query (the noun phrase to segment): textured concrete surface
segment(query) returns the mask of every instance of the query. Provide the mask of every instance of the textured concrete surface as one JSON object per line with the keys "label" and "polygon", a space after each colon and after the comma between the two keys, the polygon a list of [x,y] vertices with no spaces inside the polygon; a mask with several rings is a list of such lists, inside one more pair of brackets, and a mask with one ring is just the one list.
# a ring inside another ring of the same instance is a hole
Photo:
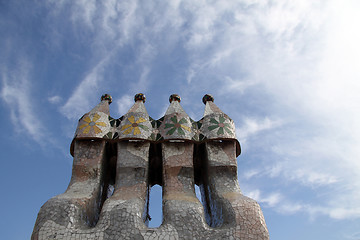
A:
{"label": "textured concrete surface", "polygon": [[[180,97],[174,94],[170,98],[170,105],[163,118],[154,121],[146,112],[144,95],[138,94],[135,98],[135,104],[123,117],[116,119],[110,117],[108,105],[111,101],[111,96],[102,97],[101,103],[80,119],[70,151],[74,157],[71,181],[66,192],[50,199],[40,209],[32,235],[32,240],[45,239],[197,239],[224,239],[267,240],[269,236],[261,209],[257,202],[243,195],[238,184],[236,158],[240,153],[240,147],[235,135],[235,127],[233,121],[214,104],[212,96],[204,96],[205,109],[203,118],[196,122],[189,118],[180,104]],[[163,186],[163,223],[157,228],[148,228],[148,218],[149,189],[156,184]],[[202,197],[201,201],[195,196],[195,183],[200,187]]]}

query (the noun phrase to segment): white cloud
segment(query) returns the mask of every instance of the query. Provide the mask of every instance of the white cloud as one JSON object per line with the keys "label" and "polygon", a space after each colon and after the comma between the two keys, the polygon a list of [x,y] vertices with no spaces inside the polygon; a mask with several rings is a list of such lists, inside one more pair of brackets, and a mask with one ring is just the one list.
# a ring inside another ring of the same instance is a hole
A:
{"label": "white cloud", "polygon": [[244,122],[242,126],[237,128],[236,131],[237,135],[241,142],[246,142],[248,138],[257,134],[258,134],[263,131],[272,129],[281,126],[282,122],[279,120],[272,120],[267,117],[263,119],[259,120],[254,118],[247,117],[242,121]]}
{"label": "white cloud", "polygon": [[360,215],[360,208],[355,208],[350,209],[342,208],[336,208],[332,209],[329,209],[329,213],[330,217],[334,218],[335,219],[341,219],[350,218],[359,217]]}
{"label": "white cloud", "polygon": [[247,180],[251,178],[260,174],[260,169],[249,169],[251,170],[247,170],[241,177],[245,178]]}
{"label": "white cloud", "polygon": [[253,190],[249,192],[245,192],[244,194],[249,197],[257,201],[260,201],[261,197],[260,199],[260,190],[258,189],[254,190]]}
{"label": "white cloud", "polygon": [[[360,20],[355,5],[360,5],[351,1],[340,2],[332,1],[316,6],[318,3],[307,1],[278,1],[271,6],[254,3],[250,12],[257,13],[247,18],[238,17],[238,19],[247,19],[247,35],[234,35],[244,42],[253,39],[246,49],[242,48],[240,53],[247,56],[247,61],[241,60],[242,69],[246,74],[246,78],[227,82],[233,85],[233,92],[241,93],[264,94],[272,101],[261,110],[272,117],[263,122],[251,119],[238,130],[238,135],[252,149],[266,153],[261,163],[265,169],[255,170],[247,175],[249,179],[256,175],[258,179],[277,178],[285,184],[299,184],[322,192],[330,186],[333,190],[332,194],[323,199],[323,203],[313,208],[310,203],[290,204],[283,212],[293,212],[304,211],[310,214],[320,214],[339,219],[359,217],[359,186],[355,183],[360,181],[359,173],[360,165],[358,160],[360,142],[359,111],[360,107],[359,60],[359,41],[360,31],[353,25]],[[246,81],[256,83],[255,87],[247,88]],[[278,124],[275,120],[275,128],[271,124],[274,119],[282,119]],[[259,37],[250,37],[251,32],[256,32]],[[251,139],[255,135],[259,135],[256,139]]]}
{"label": "white cloud", "polygon": [[285,176],[289,179],[295,179],[298,181],[313,185],[313,184],[320,185],[329,185],[338,182],[338,181],[337,177],[330,174],[313,171],[308,171],[308,169],[295,169],[297,170],[290,172],[292,173],[288,175],[290,176]]}
{"label": "white cloud", "polygon": [[287,164],[283,162],[277,162],[274,165],[262,168],[250,169],[247,170],[239,177],[248,180],[255,177],[269,178],[285,179],[287,183],[293,182],[304,186],[313,188],[317,188],[321,186],[334,186],[335,184],[340,182],[339,177],[336,173],[331,173],[327,172],[322,169],[312,169],[312,167],[307,167],[301,166],[301,168],[297,168],[292,164]]}
{"label": "white cloud", "polygon": [[1,98],[9,107],[11,119],[16,131],[27,134],[37,142],[41,143],[45,137],[43,134],[45,128],[42,123],[40,115],[36,113],[37,109],[34,107],[35,103],[31,95],[30,73],[32,66],[28,61],[23,59],[17,64],[16,69],[10,71],[7,69],[2,69],[2,81]]}
{"label": "white cloud", "polygon": [[326,216],[337,220],[350,219],[359,218],[360,216],[360,209],[356,207],[354,208],[348,208],[348,206],[343,207],[338,205],[325,205],[325,206],[305,204],[301,205],[302,204],[294,204],[293,207],[288,208],[288,205],[281,206],[280,205],[278,210],[281,212],[288,214],[292,214],[298,212],[302,212],[306,213],[311,217],[309,218],[314,219],[319,216]]}
{"label": "white cloud", "polygon": [[88,108],[89,112],[93,106],[92,107],[89,100],[94,98],[94,93],[97,92],[99,84],[103,81],[103,75],[104,66],[108,60],[112,56],[108,56],[101,60],[87,75],[80,83],[77,87],[74,92],[64,105],[60,109],[61,113],[65,115],[69,119],[76,119],[81,117]]}
{"label": "white cloud", "polygon": [[[359,3],[351,0],[339,1],[282,0],[276,1],[213,1],[210,5],[205,1],[172,1],[168,3],[152,3],[133,1],[116,1],[112,0],[102,5],[95,1],[79,1],[70,9],[75,30],[85,29],[93,34],[93,62],[99,62],[83,79],[61,110],[69,118],[76,118],[92,107],[89,98],[93,99],[93,91],[103,82],[104,68],[110,61],[104,59],[123,54],[122,48],[130,49],[135,56],[131,67],[121,66],[124,71],[135,69],[139,79],[130,89],[148,89],[154,81],[151,77],[152,65],[159,58],[173,59],[175,48],[183,55],[185,67],[178,69],[180,76],[187,80],[186,90],[198,92],[213,88],[215,94],[227,97],[236,93],[238,98],[265,99],[260,106],[257,101],[234,105],[247,107],[235,121],[238,127],[237,134],[242,143],[246,143],[246,149],[252,149],[265,156],[257,163],[265,168],[248,173],[245,177],[251,179],[256,176],[266,182],[268,178],[278,178],[285,186],[289,182],[313,189],[336,187],[332,196],[325,199],[322,207],[312,208],[306,203],[283,204],[283,212],[318,212],[334,218],[359,216],[355,210],[352,215],[350,209],[359,209],[355,200],[360,200],[359,186],[352,183],[360,181],[360,149],[360,105],[360,85],[359,80],[360,58],[360,32],[356,26],[359,21],[358,9]],[[119,114],[123,114],[132,106],[132,97],[126,95],[117,101]],[[280,196],[263,194],[259,197],[270,206],[276,206]],[[66,8],[66,0],[56,8]],[[351,203],[340,196],[354,199]]]}
{"label": "white cloud", "polygon": [[118,110],[118,114],[121,116],[127,113],[128,111],[134,103],[134,98],[129,95],[123,95],[120,99],[116,101],[117,106]]}
{"label": "white cloud", "polygon": [[263,204],[268,207],[273,207],[277,205],[282,202],[283,197],[281,193],[275,192],[271,193],[264,197],[260,190],[257,189],[250,192],[247,192],[245,195]]}
{"label": "white cloud", "polygon": [[282,213],[285,214],[294,214],[304,210],[304,206],[302,204],[296,203],[291,203],[287,202],[287,203],[282,202],[278,207],[277,210]]}
{"label": "white cloud", "polygon": [[48,100],[50,103],[55,104],[59,103],[62,99],[60,96],[56,95],[55,96],[49,97]]}
{"label": "white cloud", "polygon": [[227,94],[230,92],[234,92],[237,94],[243,94],[248,88],[253,87],[257,85],[257,81],[253,79],[249,80],[243,79],[234,79],[228,76],[227,75],[224,79],[224,83],[223,88],[221,92],[223,94]]}
{"label": "white cloud", "polygon": [[92,29],[94,28],[94,20],[97,6],[96,5],[96,0],[80,0],[73,3],[72,11],[78,13],[76,14],[72,14],[72,20],[75,24],[79,21],[80,21],[88,27]]}
{"label": "white cloud", "polygon": [[146,92],[146,91],[148,87],[149,82],[148,81],[148,75],[150,71],[149,67],[145,66],[144,66],[141,72],[141,74],[139,79],[136,83],[132,84],[132,87],[131,87],[133,91],[138,93],[142,92]]}
{"label": "white cloud", "polygon": [[305,203],[297,201],[291,200],[281,193],[277,192],[271,192],[267,194],[262,192],[258,189],[243,193],[244,194],[260,203],[264,208],[271,208],[279,213],[287,215],[291,215],[299,213],[303,213],[308,215],[311,220],[315,220],[318,216],[326,216],[337,220],[358,218],[360,215],[360,208],[349,208],[349,206],[345,206],[333,205],[326,203],[322,205],[311,203]]}

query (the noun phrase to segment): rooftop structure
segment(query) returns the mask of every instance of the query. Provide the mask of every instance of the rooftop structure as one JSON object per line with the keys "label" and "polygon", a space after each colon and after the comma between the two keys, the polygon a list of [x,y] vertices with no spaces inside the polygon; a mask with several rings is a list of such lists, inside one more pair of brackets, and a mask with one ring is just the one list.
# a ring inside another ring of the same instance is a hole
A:
{"label": "rooftop structure", "polygon": [[[135,103],[125,115],[117,119],[110,117],[109,106],[112,100],[111,95],[105,94],[98,105],[80,118],[70,150],[74,158],[71,181],[66,192],[50,199],[41,207],[32,235],[32,240],[45,239],[183,239],[224,239],[267,240],[269,236],[261,209],[255,201],[243,195],[238,184],[236,159],[240,154],[240,145],[236,138],[234,122],[215,105],[213,96],[207,94],[203,98],[205,109],[203,118],[198,121],[191,120],[180,104],[182,98],[175,94],[170,96],[170,104],[164,116],[158,120],[151,119],[145,108],[145,94],[135,95]],[[147,224],[149,219],[148,209],[150,187],[156,184],[162,185],[163,191],[163,223],[157,228],[149,228]],[[195,184],[200,187],[202,198],[201,203],[195,194]]]}

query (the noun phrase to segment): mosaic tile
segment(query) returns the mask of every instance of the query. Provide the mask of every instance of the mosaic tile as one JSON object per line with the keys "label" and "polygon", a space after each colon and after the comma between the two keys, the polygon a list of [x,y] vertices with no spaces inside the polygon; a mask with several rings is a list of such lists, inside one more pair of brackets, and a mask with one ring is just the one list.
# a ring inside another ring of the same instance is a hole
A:
{"label": "mosaic tile", "polygon": [[[74,157],[72,177],[68,188],[64,193],[50,199],[40,208],[31,239],[107,239],[167,239],[171,240],[184,239],[223,239],[268,240],[269,235],[261,209],[258,203],[242,194],[238,183],[236,158],[240,153],[240,146],[235,135],[235,126],[232,120],[214,104],[214,98],[210,95],[205,95],[203,99],[205,106],[204,117],[198,121],[193,121],[185,112],[180,104],[181,98],[177,95],[170,96],[170,105],[164,116],[157,121],[148,116],[144,103],[145,94],[138,94],[134,97],[135,103],[126,114],[118,119],[110,118],[109,105],[113,99],[107,94],[102,96],[101,103],[80,119],[71,148],[71,153]],[[148,210],[149,190],[158,180],[163,188],[163,223],[157,228],[148,228],[147,223],[150,218]],[[202,197],[201,202],[195,195],[195,183],[199,185]],[[114,191],[107,192],[113,187]]]}

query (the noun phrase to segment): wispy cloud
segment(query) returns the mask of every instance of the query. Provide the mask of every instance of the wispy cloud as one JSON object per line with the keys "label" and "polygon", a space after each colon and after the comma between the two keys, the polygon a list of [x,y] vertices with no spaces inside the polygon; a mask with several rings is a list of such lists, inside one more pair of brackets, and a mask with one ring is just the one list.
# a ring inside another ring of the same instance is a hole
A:
{"label": "wispy cloud", "polygon": [[[69,119],[75,119],[81,117],[88,108],[89,112],[93,106],[91,106],[90,101],[94,95],[94,92],[99,90],[98,85],[103,81],[103,76],[104,66],[108,60],[110,56],[108,56],[100,61],[86,76],[80,83],[77,87],[74,92],[71,96],[61,108],[61,112]],[[102,94],[97,94],[100,95]]]}
{"label": "wispy cloud", "polygon": [[[247,49],[242,48],[241,53],[247,57],[247,61],[241,60],[242,71],[246,73],[245,78],[229,82],[233,87],[231,91],[240,94],[264,94],[270,101],[262,108],[264,119],[269,115],[267,121],[249,119],[238,131],[238,135],[242,141],[246,140],[246,146],[254,151],[266,152],[262,162],[265,168],[252,170],[246,177],[259,179],[276,178],[283,181],[285,186],[288,182],[324,191],[330,186],[333,190],[332,195],[323,200],[316,208],[312,206],[317,204],[308,202],[304,198],[302,203],[290,204],[282,212],[297,212],[302,211],[312,214],[319,214],[339,219],[360,217],[358,212],[359,186],[353,183],[359,181],[359,165],[358,161],[360,141],[359,128],[356,123],[360,118],[357,110],[360,106],[359,95],[354,92],[360,92],[358,53],[360,49],[358,44],[359,30],[352,34],[350,30],[358,18],[353,9],[349,9],[350,4],[340,4],[335,1],[320,4],[304,1],[278,1],[272,5],[264,3],[253,3],[249,12],[258,13],[247,17],[248,35],[243,35],[245,44],[250,38],[250,32],[254,30],[257,34]],[[247,87],[246,82],[256,83],[255,88]],[[242,122],[239,116],[236,121]],[[281,119],[280,123],[273,119]],[[250,137],[258,136],[255,140]]]}
{"label": "wispy cloud", "polygon": [[241,142],[246,142],[248,138],[257,134],[263,131],[272,129],[281,126],[282,123],[281,120],[272,120],[267,117],[263,119],[258,119],[247,117],[246,117],[243,122],[242,126],[237,128],[237,135]]}
{"label": "wispy cloud", "polygon": [[133,92],[146,92],[146,91],[148,88],[149,83],[148,76],[150,71],[149,67],[146,66],[145,65],[141,71],[141,73],[139,79],[136,83],[132,84],[131,90],[132,88]]}
{"label": "wispy cloud", "polygon": [[278,192],[263,193],[258,189],[257,189],[244,193],[248,196],[254,199],[260,203],[263,207],[267,208],[271,208],[276,211],[282,214],[289,215],[300,213],[308,215],[310,220],[314,220],[320,216],[326,216],[336,220],[358,218],[360,215],[360,209],[356,207],[354,208],[350,208],[347,206],[342,207],[338,205],[334,205],[326,203],[322,205],[314,203],[304,203],[303,200],[292,200],[287,197],[282,193]]}
{"label": "wispy cloud", "polygon": [[359,240],[360,238],[360,232],[357,232],[353,233],[347,233],[344,235],[344,239],[355,240]]}
{"label": "wispy cloud", "polygon": [[222,90],[219,92],[222,94],[227,94],[231,92],[242,95],[248,88],[258,85],[256,84],[258,83],[256,79],[234,79],[228,76],[227,75],[224,79],[224,82]]}
{"label": "wispy cloud", "polygon": [[245,194],[250,197],[254,199],[262,205],[263,207],[268,208],[272,208],[276,211],[280,212],[284,214],[294,214],[303,211],[307,207],[303,204],[294,202],[289,202],[289,200],[282,194],[278,192],[263,193],[258,189],[254,189],[256,190],[249,191],[245,191]]}
{"label": "wispy cloud", "polygon": [[[62,113],[69,118],[77,118],[94,105],[89,103],[99,86],[115,86],[116,80],[105,77],[108,67],[120,67],[125,77],[126,89],[122,90],[123,97],[117,101],[119,114],[125,113],[133,103],[130,91],[145,91],[158,81],[153,74],[153,67],[173,60],[177,68],[172,72],[174,81],[168,81],[167,85],[183,87],[188,92],[201,93],[211,90],[214,94],[233,101],[232,106],[225,105],[224,112],[233,115],[238,128],[237,134],[245,148],[244,155],[256,152],[260,155],[258,163],[261,167],[249,166],[250,170],[245,177],[249,180],[260,178],[264,180],[279,178],[284,185],[290,182],[312,190],[332,186],[337,189],[317,209],[311,208],[309,203],[291,203],[283,205],[283,212],[293,213],[303,211],[320,213],[332,217],[358,216],[357,211],[352,215],[350,209],[356,209],[360,207],[355,200],[360,200],[359,186],[351,184],[359,180],[360,164],[358,160],[360,153],[360,115],[359,111],[360,95],[359,73],[360,65],[360,33],[354,25],[360,21],[356,7],[350,7],[356,2],[351,0],[339,1],[282,0],[276,1],[214,1],[210,4],[205,1],[178,1],[150,3],[138,1],[112,1],[101,3],[97,1],[78,1],[74,4],[64,1],[60,3],[54,2],[54,16],[70,6],[69,11],[72,27],[80,40],[90,45],[91,59],[88,63],[86,73],[61,109]],[[262,193],[259,198],[270,206],[275,207],[290,194],[274,195]],[[351,203],[340,196],[355,199]],[[183,80],[176,86],[178,79]],[[328,211],[331,207],[338,210]],[[181,55],[181,61],[175,61]]]}
{"label": "wispy cloud", "polygon": [[329,185],[338,182],[338,181],[337,177],[327,173],[323,173],[314,171],[308,171],[308,169],[297,169],[293,171],[292,170],[291,174],[287,175],[286,178],[299,181],[299,182],[303,182],[307,184],[314,185]]}
{"label": "wispy cloud", "polygon": [[56,95],[55,96],[49,97],[48,100],[50,103],[55,104],[59,103],[62,99],[60,96]]}
{"label": "wispy cloud", "polygon": [[126,114],[127,112],[131,107],[134,103],[133,97],[129,95],[123,95],[121,98],[116,101],[117,107],[117,112],[119,116]]}
{"label": "wispy cloud", "polygon": [[1,98],[8,106],[12,123],[14,125],[15,131],[28,135],[36,141],[36,142],[41,143],[44,137],[43,133],[45,129],[44,125],[42,124],[40,115],[37,113],[36,104],[31,95],[31,74],[32,66],[30,62],[22,58],[18,63],[15,68],[10,70],[6,68],[2,68],[2,81]]}
{"label": "wispy cloud", "polygon": [[[124,82],[127,82],[128,87],[121,89],[124,94],[135,91],[146,91],[148,84],[148,75],[151,70],[149,66],[156,52],[150,42],[152,37],[148,35],[153,34],[153,28],[143,28],[146,23],[146,17],[140,13],[153,5],[140,5],[135,1],[108,1],[102,5],[96,1],[79,1],[74,4],[70,5],[71,24],[74,29],[83,31],[85,35],[89,37],[86,41],[90,40],[94,47],[90,48],[89,70],[66,102],[61,108],[61,112],[69,119],[76,118],[81,115],[84,110],[89,108],[91,104],[89,99],[93,97],[94,90],[105,89],[109,89],[111,84],[120,86],[124,86]],[[68,3],[65,1],[60,4],[56,4],[56,10],[53,11],[52,17],[55,18],[61,15]],[[118,76],[113,76],[108,72],[112,72],[121,65],[125,78],[120,80]],[[134,41],[138,41],[137,48],[132,50]],[[131,61],[125,58],[131,54]],[[139,32],[139,28],[144,30]]]}
{"label": "wispy cloud", "polygon": [[261,203],[266,204],[267,207],[273,207],[279,204],[283,198],[282,194],[275,192],[271,193],[266,196],[262,196],[264,195],[258,189],[250,192],[247,192],[246,195],[256,200]]}

